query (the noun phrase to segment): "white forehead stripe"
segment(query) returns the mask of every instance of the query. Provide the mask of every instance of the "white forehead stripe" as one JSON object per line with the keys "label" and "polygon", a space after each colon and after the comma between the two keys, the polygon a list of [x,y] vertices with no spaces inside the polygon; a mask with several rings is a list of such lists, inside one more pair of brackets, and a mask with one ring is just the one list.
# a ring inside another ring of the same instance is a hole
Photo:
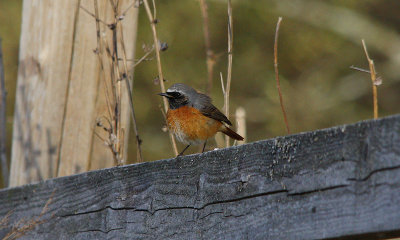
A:
{"label": "white forehead stripe", "polygon": [[182,94],[183,92],[183,91],[179,89],[179,90],[175,88],[169,88],[169,90],[168,88],[166,92],[168,93],[177,92],[178,92]]}

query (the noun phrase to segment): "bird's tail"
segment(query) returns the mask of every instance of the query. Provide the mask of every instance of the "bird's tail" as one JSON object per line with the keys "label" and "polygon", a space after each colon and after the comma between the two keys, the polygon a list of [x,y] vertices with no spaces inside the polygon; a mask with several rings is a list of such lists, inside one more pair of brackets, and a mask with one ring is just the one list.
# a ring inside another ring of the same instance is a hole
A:
{"label": "bird's tail", "polygon": [[242,141],[243,139],[244,141],[244,138],[231,129],[225,126],[223,126],[221,130],[221,132],[236,140]]}

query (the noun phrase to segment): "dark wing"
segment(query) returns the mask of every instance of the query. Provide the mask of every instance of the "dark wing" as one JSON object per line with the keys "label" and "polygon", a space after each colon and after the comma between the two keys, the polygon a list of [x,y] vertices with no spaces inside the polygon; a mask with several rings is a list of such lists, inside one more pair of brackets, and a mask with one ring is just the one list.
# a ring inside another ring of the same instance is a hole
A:
{"label": "dark wing", "polygon": [[216,108],[211,102],[211,98],[206,95],[200,93],[198,99],[196,99],[195,107],[204,115],[208,117],[219,121],[224,122],[231,126],[232,124],[225,115]]}

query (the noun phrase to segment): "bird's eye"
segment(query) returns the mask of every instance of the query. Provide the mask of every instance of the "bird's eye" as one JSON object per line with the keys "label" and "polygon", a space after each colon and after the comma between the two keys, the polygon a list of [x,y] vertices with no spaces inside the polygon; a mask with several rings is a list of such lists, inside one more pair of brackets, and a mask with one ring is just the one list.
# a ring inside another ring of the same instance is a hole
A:
{"label": "bird's eye", "polygon": [[181,93],[177,92],[170,92],[172,93],[168,93],[175,98],[178,98],[182,96]]}

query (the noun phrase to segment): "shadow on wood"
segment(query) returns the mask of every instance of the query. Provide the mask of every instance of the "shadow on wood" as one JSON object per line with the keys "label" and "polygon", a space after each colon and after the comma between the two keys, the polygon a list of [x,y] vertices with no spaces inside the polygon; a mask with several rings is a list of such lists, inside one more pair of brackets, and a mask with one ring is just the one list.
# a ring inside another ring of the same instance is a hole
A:
{"label": "shadow on wood", "polygon": [[38,215],[54,190],[55,194],[47,212],[43,217],[46,221],[27,234],[24,239],[182,239],[322,239],[357,236],[374,239],[390,236],[399,236],[400,224],[400,162],[400,114],[390,117],[322,130],[266,140],[220,150],[177,158],[89,172],[77,175],[48,180],[43,182],[0,191],[0,218],[13,210],[8,227],[0,230],[0,238],[8,232],[12,224],[22,218],[31,218]]}

